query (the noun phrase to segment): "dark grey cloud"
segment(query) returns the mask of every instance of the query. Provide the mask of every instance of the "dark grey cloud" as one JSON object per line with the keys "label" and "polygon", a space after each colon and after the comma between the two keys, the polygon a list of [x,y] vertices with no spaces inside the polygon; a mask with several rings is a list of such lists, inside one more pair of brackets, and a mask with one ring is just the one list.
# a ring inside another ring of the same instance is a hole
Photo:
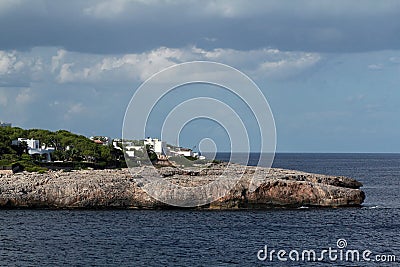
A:
{"label": "dark grey cloud", "polygon": [[294,2],[268,1],[216,1],[120,1],[5,1],[0,4],[0,49],[4,50],[9,49],[26,50],[36,46],[59,46],[71,51],[112,54],[148,51],[161,46],[172,47],[181,47],[192,45],[205,49],[224,48],[247,50],[268,47],[292,51],[333,52],[354,52],[400,48],[400,1],[298,1]]}

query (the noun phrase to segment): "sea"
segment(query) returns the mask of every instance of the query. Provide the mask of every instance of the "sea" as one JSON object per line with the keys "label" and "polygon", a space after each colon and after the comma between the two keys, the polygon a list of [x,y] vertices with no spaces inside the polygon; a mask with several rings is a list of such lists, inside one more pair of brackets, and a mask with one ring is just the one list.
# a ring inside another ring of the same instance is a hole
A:
{"label": "sea", "polygon": [[[285,168],[332,175],[342,175],[352,177],[362,182],[366,198],[365,203],[361,207],[341,208],[308,208],[229,211],[161,210],[0,210],[0,266],[399,266],[400,256],[400,154],[323,154],[277,153],[273,165],[274,167]],[[219,154],[219,159],[225,160],[227,155]],[[249,159],[257,159],[258,154],[252,154]]]}

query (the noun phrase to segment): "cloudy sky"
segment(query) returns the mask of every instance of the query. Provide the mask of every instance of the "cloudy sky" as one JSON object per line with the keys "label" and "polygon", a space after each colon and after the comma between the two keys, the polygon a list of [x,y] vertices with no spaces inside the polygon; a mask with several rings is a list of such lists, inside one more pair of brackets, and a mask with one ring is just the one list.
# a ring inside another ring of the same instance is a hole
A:
{"label": "cloudy sky", "polygon": [[[86,135],[100,134],[119,138],[126,108],[137,87],[154,73],[177,63],[196,60],[209,60],[228,64],[245,73],[256,82],[267,99],[274,114],[277,131],[277,150],[288,152],[400,152],[400,1],[325,1],[321,0],[299,1],[139,1],[120,0],[106,1],[46,1],[0,0],[0,120],[25,128],[65,129]],[[196,129],[187,131],[194,135]]]}

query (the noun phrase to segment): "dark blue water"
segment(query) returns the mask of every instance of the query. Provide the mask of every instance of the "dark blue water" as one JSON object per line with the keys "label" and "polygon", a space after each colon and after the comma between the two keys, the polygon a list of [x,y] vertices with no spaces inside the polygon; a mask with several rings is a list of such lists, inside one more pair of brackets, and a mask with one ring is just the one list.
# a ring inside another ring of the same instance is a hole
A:
{"label": "dark blue water", "polygon": [[[398,266],[400,259],[400,223],[399,219],[400,171],[400,154],[278,154],[274,163],[275,167],[289,168],[320,173],[351,176],[363,182],[367,198],[363,208],[274,210],[256,211],[200,211],[180,210],[148,211],[144,210],[92,211],[66,210],[0,210],[0,266],[7,266],[379,266]],[[396,263],[361,262],[351,262],[343,260],[330,260],[326,256],[322,262],[294,261],[281,262],[275,255],[272,261],[259,261],[256,253],[267,245],[269,250],[312,250],[319,252],[330,247],[337,249],[336,243],[337,239],[346,239],[347,249],[363,251],[368,249],[373,252],[368,258],[374,260],[376,255],[396,255]]]}

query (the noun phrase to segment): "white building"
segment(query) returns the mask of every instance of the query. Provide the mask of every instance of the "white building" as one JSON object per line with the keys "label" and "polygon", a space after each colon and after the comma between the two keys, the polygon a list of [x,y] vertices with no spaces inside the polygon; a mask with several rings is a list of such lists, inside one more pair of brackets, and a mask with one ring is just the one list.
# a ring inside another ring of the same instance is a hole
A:
{"label": "white building", "polygon": [[13,125],[11,123],[7,123],[0,121],[0,127],[10,127]]}
{"label": "white building", "polygon": [[109,137],[105,136],[93,136],[89,137],[89,139],[98,144],[104,145],[106,146],[111,144],[111,139]]}
{"label": "white building", "polygon": [[12,141],[12,145],[18,146],[20,143],[25,142],[26,142],[28,150],[28,154],[31,155],[39,154],[40,155],[46,155],[46,159],[47,161],[51,161],[51,152],[52,154],[55,150],[55,148],[51,147],[46,147],[44,146],[40,147],[40,140],[22,138],[18,138],[18,140],[14,140]]}
{"label": "white building", "polygon": [[122,152],[122,148],[120,147],[119,146],[120,141],[116,140],[112,140],[114,141],[112,143],[114,148],[118,150],[121,150]]}
{"label": "white building", "polygon": [[134,156],[135,158],[135,151],[133,150],[131,151],[125,151],[125,152],[128,156],[129,157],[133,158]]}
{"label": "white building", "polygon": [[113,139],[112,143],[114,148],[120,150],[124,150],[120,147],[122,146],[127,151],[132,151],[134,150],[139,151],[143,151],[143,144],[142,146],[138,145],[134,145],[134,143],[130,141],[124,141],[121,139]]}
{"label": "white building", "polygon": [[153,149],[156,154],[161,155],[167,155],[168,151],[166,144],[167,143],[158,139],[157,139],[148,138],[144,140],[144,145],[145,147],[148,145]]}
{"label": "white building", "polygon": [[40,148],[40,144],[39,140],[30,139],[24,138],[18,138],[18,140],[14,140],[12,141],[12,145],[17,146],[21,143],[24,142],[26,142],[28,149],[38,149]]}
{"label": "white building", "polygon": [[187,148],[176,148],[173,152],[171,149],[170,153],[174,155],[179,155],[189,157],[193,157],[195,156],[192,150]]}

